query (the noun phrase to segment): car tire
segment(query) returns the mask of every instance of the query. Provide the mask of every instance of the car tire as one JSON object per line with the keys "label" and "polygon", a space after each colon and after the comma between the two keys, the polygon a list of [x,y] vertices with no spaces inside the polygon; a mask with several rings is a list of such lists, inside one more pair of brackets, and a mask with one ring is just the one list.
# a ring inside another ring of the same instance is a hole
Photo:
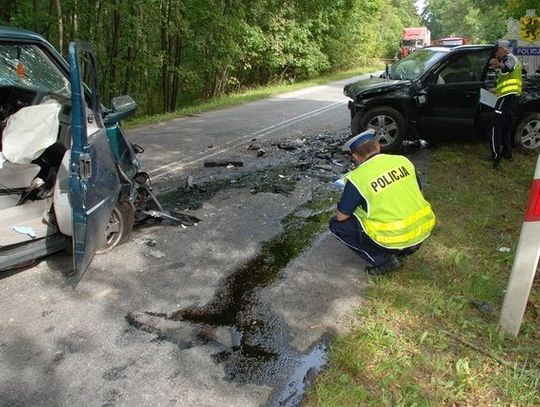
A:
{"label": "car tire", "polygon": [[534,112],[528,112],[518,124],[514,137],[514,140],[517,147],[527,149],[535,149],[540,147],[540,113]]}
{"label": "car tire", "polygon": [[400,150],[402,143],[405,138],[405,133],[406,129],[404,117],[399,111],[390,107],[377,107],[367,111],[362,114],[357,112],[351,123],[351,129],[353,136],[370,128],[375,129],[377,138],[381,145],[381,152],[396,152]]}
{"label": "car tire", "polygon": [[108,252],[118,245],[125,241],[133,229],[135,217],[135,211],[133,205],[125,201],[120,201],[114,207],[105,232],[104,242],[96,253],[100,254]]}

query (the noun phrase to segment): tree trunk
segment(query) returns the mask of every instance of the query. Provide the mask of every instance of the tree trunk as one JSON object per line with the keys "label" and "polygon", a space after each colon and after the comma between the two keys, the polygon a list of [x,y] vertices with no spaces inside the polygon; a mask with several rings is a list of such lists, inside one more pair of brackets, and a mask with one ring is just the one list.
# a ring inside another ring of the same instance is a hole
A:
{"label": "tree trunk", "polygon": [[58,45],[60,52],[63,52],[64,36],[64,29],[63,18],[62,13],[61,0],[54,0],[56,10],[57,14],[58,34]]}
{"label": "tree trunk", "polygon": [[181,61],[182,41],[179,34],[175,38],[174,63],[174,69],[175,67],[174,74],[172,83],[171,96],[172,94],[171,101],[171,106],[172,110],[176,110],[177,106],[178,97],[180,84],[180,78],[178,74],[178,71],[180,67]]}
{"label": "tree trunk", "polygon": [[170,40],[167,28],[168,28],[170,20],[171,4],[170,0],[162,6],[161,37],[162,65],[161,69],[162,73],[162,88],[164,112],[170,112],[170,100],[169,77],[169,71],[168,67],[169,59],[169,52]]}
{"label": "tree trunk", "polygon": [[108,71],[107,80],[108,84],[107,88],[106,97],[108,100],[111,96],[111,92],[114,94],[117,75],[117,61],[122,30],[120,13],[118,9],[118,1],[114,1],[113,6],[111,24],[110,30],[111,34],[111,40],[110,47],[108,51]]}

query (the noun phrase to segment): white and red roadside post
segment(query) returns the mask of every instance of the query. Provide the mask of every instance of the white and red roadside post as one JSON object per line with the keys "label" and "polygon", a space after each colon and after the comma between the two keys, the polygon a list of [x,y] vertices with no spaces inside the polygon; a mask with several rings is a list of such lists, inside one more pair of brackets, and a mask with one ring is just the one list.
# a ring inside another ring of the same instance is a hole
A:
{"label": "white and red roadside post", "polygon": [[531,189],[528,206],[521,232],[512,269],[501,312],[499,324],[503,330],[514,337],[518,335],[540,258],[540,157],[539,155]]}

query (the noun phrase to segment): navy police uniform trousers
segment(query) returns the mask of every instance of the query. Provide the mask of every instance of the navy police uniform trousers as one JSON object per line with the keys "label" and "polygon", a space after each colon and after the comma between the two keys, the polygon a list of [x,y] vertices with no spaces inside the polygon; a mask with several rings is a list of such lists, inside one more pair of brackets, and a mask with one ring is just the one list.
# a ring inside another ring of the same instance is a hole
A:
{"label": "navy police uniform trousers", "polygon": [[402,250],[389,249],[382,247],[373,241],[364,231],[361,224],[355,216],[350,216],[349,218],[341,222],[334,217],[330,218],[329,228],[333,235],[345,244],[361,257],[375,267],[379,267],[387,261],[389,256],[393,254],[400,255],[408,255],[418,250],[421,244],[416,245]]}
{"label": "navy police uniform trousers", "polygon": [[[511,94],[499,98],[494,108],[493,122],[490,141],[491,156],[494,161],[500,161],[501,156],[508,159],[512,157],[512,129],[514,112],[517,100],[517,95]],[[502,144],[502,153],[500,150]]]}

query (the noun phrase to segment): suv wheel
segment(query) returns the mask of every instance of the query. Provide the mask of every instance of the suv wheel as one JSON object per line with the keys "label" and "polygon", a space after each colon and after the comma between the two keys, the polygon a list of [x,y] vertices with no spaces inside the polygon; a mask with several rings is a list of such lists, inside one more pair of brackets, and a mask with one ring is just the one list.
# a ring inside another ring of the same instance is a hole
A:
{"label": "suv wheel", "polygon": [[133,229],[134,223],[134,207],[129,202],[123,201],[119,201],[115,206],[112,213],[105,231],[104,242],[102,246],[98,249],[97,253],[100,254],[108,252],[116,246],[124,242],[127,238]]}
{"label": "suv wheel", "polygon": [[540,113],[532,112],[525,115],[525,116],[518,125],[516,129],[515,136],[515,142],[518,147],[529,149],[534,149],[540,147]]}
{"label": "suv wheel", "polygon": [[374,129],[378,140],[381,145],[382,152],[398,152],[405,137],[405,122],[403,117],[400,112],[390,107],[378,107],[370,110],[361,115],[360,113],[356,114],[351,123],[351,129],[353,136],[367,129]]}

